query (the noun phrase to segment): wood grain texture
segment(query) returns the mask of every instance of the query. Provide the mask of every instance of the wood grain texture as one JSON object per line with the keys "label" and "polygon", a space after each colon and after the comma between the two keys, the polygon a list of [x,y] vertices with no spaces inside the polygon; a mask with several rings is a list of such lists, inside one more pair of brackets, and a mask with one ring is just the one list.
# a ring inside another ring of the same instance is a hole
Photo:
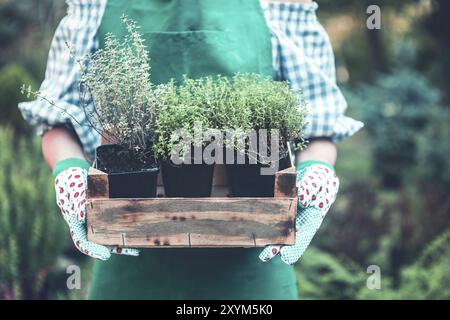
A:
{"label": "wood grain texture", "polygon": [[275,184],[274,197],[282,197],[295,198],[297,197],[296,176],[296,172],[295,167],[291,167],[284,170],[277,172],[275,178]]}
{"label": "wood grain texture", "polygon": [[101,171],[91,167],[88,173],[88,190],[87,194],[89,199],[98,198],[109,198],[109,182],[108,175]]}
{"label": "wood grain texture", "polygon": [[293,244],[295,233],[296,200],[288,198],[157,198],[153,199],[90,199],[88,206],[88,240],[94,242],[105,245],[115,245],[135,247],[260,247],[270,244]]}

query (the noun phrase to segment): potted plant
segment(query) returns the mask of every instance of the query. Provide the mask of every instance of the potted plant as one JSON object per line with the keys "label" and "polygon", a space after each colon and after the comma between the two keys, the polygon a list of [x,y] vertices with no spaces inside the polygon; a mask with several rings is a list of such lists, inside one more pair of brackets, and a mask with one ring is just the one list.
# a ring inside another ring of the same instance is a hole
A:
{"label": "potted plant", "polygon": [[[239,126],[252,133],[243,139],[239,138],[241,143],[237,143],[236,139],[226,140],[227,149],[234,151],[235,159],[233,163],[227,163],[226,167],[228,180],[232,196],[250,197],[256,196],[273,197],[275,172],[286,168],[291,165],[289,158],[289,145],[293,147],[294,151],[304,147],[301,132],[305,124],[306,105],[301,95],[291,90],[286,82],[275,81],[270,78],[266,78],[253,74],[237,74],[230,81],[232,98],[228,99],[224,106],[226,115],[230,109],[234,110],[235,117],[224,119],[223,127],[231,128]],[[266,170],[271,173],[262,174],[262,168],[272,166],[276,170]],[[239,163],[236,159],[239,154],[244,157],[245,163]]]}
{"label": "potted plant", "polygon": [[[210,137],[204,134],[204,130],[216,130],[224,149],[244,158],[243,165],[238,161],[226,162],[229,182],[233,196],[273,196],[274,178],[275,171],[268,175],[261,174],[261,170],[275,161],[280,169],[287,166],[288,144],[293,141],[295,150],[304,146],[300,131],[304,125],[305,104],[300,95],[292,91],[286,82],[279,82],[253,74],[237,74],[231,78],[219,76],[202,78],[194,80],[186,77],[177,83],[173,81],[156,86],[151,83],[149,58],[144,42],[134,22],[122,17],[129,34],[119,41],[111,34],[106,35],[105,47],[78,60],[72,53],[78,63],[82,74],[80,85],[81,101],[89,123],[102,137],[105,144],[97,148],[95,163],[97,168],[109,174],[110,196],[122,198],[155,197],[160,161],[166,197],[208,197],[211,193],[214,163],[202,157],[211,142]],[[276,139],[268,139],[264,135],[264,130],[277,133]],[[48,101],[52,106],[59,107],[29,88],[24,90]],[[92,103],[84,103],[88,98]],[[231,138],[227,133],[232,132]]]}
{"label": "potted plant", "polygon": [[[77,58],[70,47],[72,55],[77,62],[81,71],[80,94],[80,99],[90,126],[100,134],[104,143],[96,149],[95,160],[95,166],[109,175],[110,196],[118,198],[144,198],[156,196],[157,175],[159,171],[159,165],[153,153],[155,119],[156,111],[164,101],[164,97],[167,91],[164,85],[154,86],[150,81],[150,67],[148,54],[143,39],[137,30],[135,23],[124,16],[122,20],[129,34],[123,39],[117,39],[111,34],[107,34],[104,48],[82,58]],[[37,92],[26,89],[27,93],[31,93],[47,101],[53,106],[59,108],[55,103],[43,97]],[[75,116],[68,114],[76,121]],[[86,103],[89,99],[93,103]]]}
{"label": "potted plant", "polygon": [[202,155],[206,142],[202,134],[202,128],[210,128],[210,122],[207,106],[204,102],[206,97],[202,83],[202,79],[194,80],[185,77],[181,83],[177,84],[173,81],[166,85],[166,93],[165,100],[158,112],[156,120],[156,133],[157,139],[154,147],[154,151],[161,161],[162,175],[166,197],[209,197],[211,193],[214,164],[206,162]]}

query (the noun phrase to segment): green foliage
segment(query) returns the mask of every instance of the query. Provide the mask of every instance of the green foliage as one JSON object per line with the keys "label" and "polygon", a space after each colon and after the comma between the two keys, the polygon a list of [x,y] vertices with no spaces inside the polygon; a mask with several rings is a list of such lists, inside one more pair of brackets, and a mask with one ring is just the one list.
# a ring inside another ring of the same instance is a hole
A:
{"label": "green foliage", "polygon": [[296,267],[297,273],[297,278],[300,296],[301,299],[351,299],[355,297],[358,292],[365,284],[365,277],[361,270],[361,268],[350,262],[345,260],[340,260],[332,255],[312,247],[310,247],[305,253]]}
{"label": "green foliage", "polygon": [[16,145],[13,141],[13,135],[11,130],[0,128],[0,299],[23,299],[46,298],[48,293],[46,286],[58,256],[67,242],[67,231],[59,214],[55,202],[53,185],[49,171],[44,164],[37,139],[31,143],[21,139]]}
{"label": "green foliage", "polygon": [[24,96],[20,93],[20,88],[23,83],[27,83],[34,87],[36,86],[34,81],[29,73],[25,69],[18,65],[14,64],[10,64],[0,70],[0,111],[1,115],[0,120],[0,124],[8,124],[18,133],[30,133],[30,127],[23,119],[17,106],[19,102],[24,100]]}
{"label": "green foliage", "polygon": [[[91,127],[99,132],[108,142],[119,144],[129,151],[133,158],[146,159],[152,145],[154,154],[166,159],[176,148],[182,158],[190,152],[192,146],[198,147],[210,142],[210,138],[203,134],[202,130],[221,129],[224,139],[225,131],[233,129],[233,139],[224,140],[225,145],[248,153],[248,130],[278,130],[281,156],[287,153],[287,143],[293,141],[295,150],[303,147],[302,129],[305,125],[306,104],[301,94],[293,92],[287,83],[277,81],[254,74],[237,74],[230,79],[221,76],[192,79],[185,77],[181,84],[173,82],[156,86],[150,82],[150,63],[147,50],[136,23],[123,16],[122,20],[129,32],[121,41],[111,34],[106,34],[105,47],[80,59],[72,53],[80,68],[82,74],[80,86],[80,98]],[[43,99],[55,108],[60,108],[55,102],[48,99],[28,86],[22,85],[22,92]],[[92,99],[93,107],[88,107],[87,99]],[[186,136],[193,137],[186,141]]]}
{"label": "green foliage", "polygon": [[410,69],[401,69],[394,73],[381,76],[374,85],[363,85],[358,88],[350,100],[352,104],[357,105],[361,108],[366,127],[371,139],[374,171],[381,179],[385,187],[398,187],[409,170],[417,164],[417,139],[428,123],[430,109],[439,103],[439,94],[420,73]]}
{"label": "green foliage", "polygon": [[404,268],[401,273],[401,278],[398,285],[394,286],[391,281],[382,274],[383,283],[380,290],[361,290],[357,296],[360,299],[415,299],[419,300],[446,299],[450,299],[450,275],[448,272],[448,267],[450,263],[450,230],[443,233],[439,236],[426,247],[414,263]]}
{"label": "green foliage", "polygon": [[379,289],[369,289],[366,285],[366,280],[370,274],[365,274],[361,268],[350,262],[337,259],[329,254],[314,248],[309,248],[296,267],[300,296],[304,299],[390,299],[417,299],[421,300],[432,299],[450,299],[450,276],[448,272],[448,267],[450,263],[450,229],[439,236],[426,247],[415,262],[402,269],[400,281],[395,285],[382,266],[380,275],[381,285]]}
{"label": "green foliage", "polygon": [[448,270],[450,263],[450,230],[440,236],[430,244],[426,248],[415,264],[404,269],[402,273],[402,284],[399,290],[400,296],[404,299],[450,299],[450,274]]}
{"label": "green foliage", "polygon": [[446,138],[450,137],[450,110],[447,108],[440,108],[430,108],[429,119],[430,124],[418,138],[418,178],[422,181],[433,185],[433,186],[442,190],[450,190],[450,144]]}
{"label": "green foliage", "polygon": [[[169,83],[165,88],[167,96],[160,95],[161,103],[161,108],[158,113],[156,123],[157,142],[154,149],[155,153],[163,157],[168,157],[174,149],[180,150],[180,156],[184,157],[190,151],[191,145],[199,147],[210,142],[208,135],[195,136],[195,128],[218,130],[222,140],[227,147],[239,149],[240,151],[247,150],[248,144],[247,138],[249,129],[278,129],[280,134],[279,146],[284,147],[287,141],[293,141],[297,143],[296,148],[300,148],[304,145],[301,134],[305,119],[305,102],[301,96],[293,92],[285,82],[279,82],[253,74],[237,74],[231,78],[221,76],[190,79],[185,77],[181,84]],[[174,131],[194,138],[187,141],[180,140],[180,135],[173,135]],[[226,130],[234,135],[229,140],[225,135]]]}
{"label": "green foliage", "polygon": [[45,63],[48,52],[48,46],[52,36],[58,23],[65,12],[66,4],[62,1],[49,0],[29,1],[8,1],[1,0],[0,5],[0,68],[11,63],[16,63],[22,65],[36,79],[41,78],[45,69]]}
{"label": "green foliage", "polygon": [[154,90],[150,81],[150,67],[148,53],[142,37],[138,31],[138,27],[134,22],[124,17],[122,19],[128,32],[124,39],[118,39],[111,34],[106,35],[105,47],[79,61],[82,73],[82,84],[86,86],[88,91],[91,95],[95,106],[92,111],[86,107],[88,116],[92,121],[92,125],[102,131],[107,140],[123,146],[140,157],[145,158],[145,153],[149,151],[150,146],[154,138],[154,132],[155,110],[158,109],[159,101],[157,95],[160,90]]}
{"label": "green foliage", "polygon": [[[258,75],[252,74],[236,74],[232,80],[232,95],[236,96],[236,104],[232,99],[230,105],[237,105],[239,114],[247,114],[249,123],[246,127],[257,130],[262,129],[278,129],[280,132],[280,146],[285,145],[287,141],[293,141],[297,143],[296,149],[302,148],[303,144],[301,133],[305,125],[306,103],[302,96],[301,92],[294,92],[289,86],[287,82],[275,81],[268,77],[264,78]],[[229,128],[228,123],[224,123],[221,128]]]}
{"label": "green foliage", "polygon": [[204,89],[211,84],[208,79],[200,80],[191,80],[186,78],[184,84],[177,86],[173,81],[164,86],[166,94],[165,96],[161,95],[160,107],[156,119],[156,142],[154,146],[154,153],[162,159],[169,158],[173,152],[178,151],[178,155],[186,161],[192,147],[202,147],[205,143],[202,131],[211,128],[211,123],[208,109],[209,95],[214,94]]}

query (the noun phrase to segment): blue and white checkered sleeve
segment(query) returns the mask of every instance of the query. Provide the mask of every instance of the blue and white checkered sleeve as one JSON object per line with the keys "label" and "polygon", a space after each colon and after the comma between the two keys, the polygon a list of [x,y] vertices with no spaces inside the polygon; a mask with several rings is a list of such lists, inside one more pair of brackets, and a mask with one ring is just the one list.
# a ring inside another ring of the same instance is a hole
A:
{"label": "blue and white checkered sleeve", "polygon": [[273,57],[273,64],[278,80],[288,81],[294,90],[302,91],[308,105],[308,124],[304,132],[305,138],[328,137],[337,142],[344,138],[352,135],[363,127],[363,123],[350,118],[344,115],[347,105],[346,101],[336,83],[335,67],[333,50],[327,34],[317,19],[316,12],[318,5],[314,2],[309,4],[293,3],[270,2],[263,5],[267,23],[272,33]]}
{"label": "blue and white checkered sleeve", "polygon": [[63,125],[73,129],[78,136],[87,154],[91,156],[100,139],[98,133],[90,126],[80,102],[79,85],[81,75],[77,64],[72,57],[66,43],[70,44],[72,50],[77,57],[82,57],[98,48],[97,32],[107,0],[67,0],[68,10],[66,16],[62,19],[55,32],[49,52],[45,76],[39,90],[40,94],[55,103],[57,107],[52,107],[45,101],[38,99],[33,101],[20,103],[19,107],[23,116],[30,124],[37,125],[39,135],[43,133],[50,128]]}

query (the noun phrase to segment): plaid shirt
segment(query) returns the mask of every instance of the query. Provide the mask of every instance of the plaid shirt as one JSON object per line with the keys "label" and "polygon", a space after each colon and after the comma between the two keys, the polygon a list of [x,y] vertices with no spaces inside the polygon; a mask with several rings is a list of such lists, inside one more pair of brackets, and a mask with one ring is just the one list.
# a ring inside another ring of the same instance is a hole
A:
{"label": "plaid shirt", "polygon": [[[308,4],[271,2],[261,4],[271,33],[273,52],[273,66],[278,80],[287,80],[294,90],[301,89],[308,104],[309,113],[308,124],[304,134],[306,138],[319,137],[330,137],[336,142],[345,137],[352,135],[364,125],[360,122],[344,116],[347,104],[336,83],[334,56],[328,36],[316,17],[317,3]],[[45,77],[39,91],[43,96],[54,101],[59,108],[49,106],[47,102],[39,100],[20,103],[19,107],[24,117],[30,124],[37,125],[40,135],[53,126],[68,125],[76,132],[87,154],[92,156],[96,147],[100,142],[99,134],[90,127],[80,103],[79,90],[80,73],[75,61],[71,58],[66,42],[71,44],[76,55],[80,57],[93,52],[99,47],[98,30],[108,0],[66,0],[68,7],[68,13],[62,20],[56,30],[49,53]]]}

